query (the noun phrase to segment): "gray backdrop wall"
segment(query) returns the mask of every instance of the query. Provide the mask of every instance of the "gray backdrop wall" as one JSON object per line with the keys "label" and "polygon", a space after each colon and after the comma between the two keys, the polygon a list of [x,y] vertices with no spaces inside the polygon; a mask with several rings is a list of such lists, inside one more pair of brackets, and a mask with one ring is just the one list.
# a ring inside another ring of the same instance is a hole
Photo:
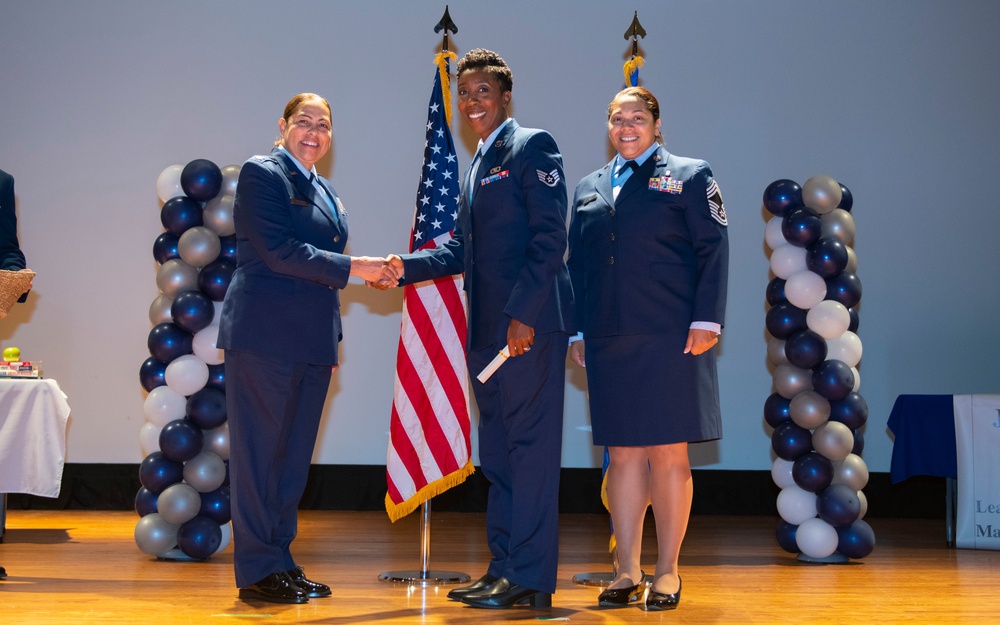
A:
{"label": "gray backdrop wall", "polygon": [[[515,71],[514,114],[522,125],[545,127],[558,139],[570,185],[608,160],[605,106],[623,82],[621,66],[630,47],[622,36],[636,8],[645,27],[643,83],[660,97],[668,149],[710,161],[726,200],[732,248],[729,306],[720,359],[725,439],[696,449],[695,464],[700,468],[768,470],[772,458],[761,406],[771,391],[764,324],[769,273],[761,192],[774,179],[831,175],[853,191],[860,276],[863,281],[861,391],[870,407],[865,456],[872,471],[888,471],[892,443],[885,422],[897,394],[1000,392],[996,237],[1000,229],[995,183],[1000,164],[1000,4],[988,0],[945,2],[910,0],[816,2],[709,0],[557,1],[509,0],[503,4],[450,0],[451,13],[460,28],[452,49],[490,48],[499,51]],[[203,157],[225,166],[270,149],[284,102],[298,91],[315,91],[331,99],[335,126],[333,155],[322,164],[350,211],[350,253],[383,255],[406,247],[423,147],[425,115],[440,37],[432,32],[445,3],[420,1],[270,1],[0,0],[0,167],[15,175],[22,248],[37,276],[31,299],[0,323],[0,344],[18,346],[64,389],[72,407],[68,462],[133,464],[142,458],[137,436],[145,418],[137,368],[147,356],[148,308],[157,293],[151,243],[162,231],[155,182],[163,168]],[[358,284],[344,291],[343,365],[331,387],[316,463],[381,464],[385,458],[401,294],[380,294]],[[567,367],[564,467],[600,466],[600,454],[590,443],[584,375]],[[462,169],[476,141],[455,117]]]}

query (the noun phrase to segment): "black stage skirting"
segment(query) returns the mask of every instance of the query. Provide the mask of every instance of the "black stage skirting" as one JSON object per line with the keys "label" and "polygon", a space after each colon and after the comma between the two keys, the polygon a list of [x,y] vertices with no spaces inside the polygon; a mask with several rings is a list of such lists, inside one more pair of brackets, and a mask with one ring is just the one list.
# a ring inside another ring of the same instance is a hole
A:
{"label": "black stage skirting", "polygon": [[[134,508],[134,496],[141,486],[138,476],[138,464],[65,464],[60,496],[54,499],[18,494],[8,494],[8,510],[57,509],[122,510]],[[694,469],[693,515],[764,515],[777,517],[776,500],[779,490],[772,482],[770,471],[701,470]],[[313,465],[300,508],[323,510],[383,510],[386,490],[385,467],[380,465]],[[864,491],[869,504],[868,517],[897,518],[944,518],[944,478],[922,476],[910,478],[900,484],[892,484],[888,473],[872,473]],[[604,509],[600,499],[601,469],[563,468],[561,472],[560,497],[560,513],[603,513]],[[487,483],[478,467],[476,472],[463,483],[434,498],[433,511],[485,512]]]}

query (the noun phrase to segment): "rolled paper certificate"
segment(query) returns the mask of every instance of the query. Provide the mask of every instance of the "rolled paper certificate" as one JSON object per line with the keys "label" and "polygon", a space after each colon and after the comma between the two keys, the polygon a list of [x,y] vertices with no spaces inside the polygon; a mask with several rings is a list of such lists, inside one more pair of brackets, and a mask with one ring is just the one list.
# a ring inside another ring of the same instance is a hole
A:
{"label": "rolled paper certificate", "polygon": [[477,379],[484,384],[509,357],[509,349],[506,345],[491,362],[477,375]]}

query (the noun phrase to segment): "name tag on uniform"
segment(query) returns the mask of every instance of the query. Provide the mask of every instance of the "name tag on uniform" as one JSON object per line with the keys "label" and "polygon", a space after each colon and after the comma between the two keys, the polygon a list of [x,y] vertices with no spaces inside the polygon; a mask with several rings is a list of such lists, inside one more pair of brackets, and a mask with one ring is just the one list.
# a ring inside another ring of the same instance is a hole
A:
{"label": "name tag on uniform", "polygon": [[481,186],[485,186],[492,183],[509,177],[509,170],[504,170],[497,173],[484,178],[481,181]]}
{"label": "name tag on uniform", "polygon": [[310,206],[310,202],[306,201],[293,197],[290,198],[290,203],[294,205],[305,206]]}
{"label": "name tag on uniform", "polygon": [[683,185],[683,181],[678,180],[667,177],[654,177],[649,179],[648,185],[648,189],[653,191],[670,193],[674,194],[678,194],[682,193]]}

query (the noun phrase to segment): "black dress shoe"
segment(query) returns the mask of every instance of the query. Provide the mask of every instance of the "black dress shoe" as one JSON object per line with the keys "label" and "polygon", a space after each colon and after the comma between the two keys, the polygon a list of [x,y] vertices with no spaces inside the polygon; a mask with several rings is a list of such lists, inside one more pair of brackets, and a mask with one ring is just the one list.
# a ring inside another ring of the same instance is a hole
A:
{"label": "black dress shoe", "polygon": [[645,605],[646,610],[653,611],[673,610],[678,606],[681,596],[682,582],[679,576],[679,584],[677,592],[668,594],[653,591],[651,587],[646,598]]}
{"label": "black dress shoe", "polygon": [[599,606],[617,608],[626,607],[632,602],[638,600],[642,593],[640,589],[642,582],[645,578],[645,573],[640,571],[640,583],[630,586],[612,589],[608,588],[601,592],[598,598]]}
{"label": "black dress shoe", "polygon": [[7,573],[5,569],[1,566],[0,567],[0,579],[3,579],[7,577]]}
{"label": "black dress shoe", "polygon": [[327,597],[333,595],[330,587],[324,584],[312,581],[306,578],[302,567],[297,567],[294,569],[287,571],[287,574],[298,587],[305,591],[308,597],[313,598]]}
{"label": "black dress shoe", "polygon": [[498,580],[488,572],[475,582],[468,586],[452,589],[447,595],[449,599],[460,601],[467,594],[478,592]]}
{"label": "black dress shoe", "polygon": [[517,604],[526,603],[533,607],[539,608],[544,607],[551,607],[551,594],[539,591],[523,586],[511,583],[505,578],[501,577],[478,592],[466,594],[462,598],[463,603],[478,608],[505,609]]}
{"label": "black dress shoe", "polygon": [[277,603],[302,604],[308,602],[308,596],[306,592],[294,583],[291,577],[285,572],[271,574],[252,585],[239,590],[239,598],[245,600],[256,600]]}

